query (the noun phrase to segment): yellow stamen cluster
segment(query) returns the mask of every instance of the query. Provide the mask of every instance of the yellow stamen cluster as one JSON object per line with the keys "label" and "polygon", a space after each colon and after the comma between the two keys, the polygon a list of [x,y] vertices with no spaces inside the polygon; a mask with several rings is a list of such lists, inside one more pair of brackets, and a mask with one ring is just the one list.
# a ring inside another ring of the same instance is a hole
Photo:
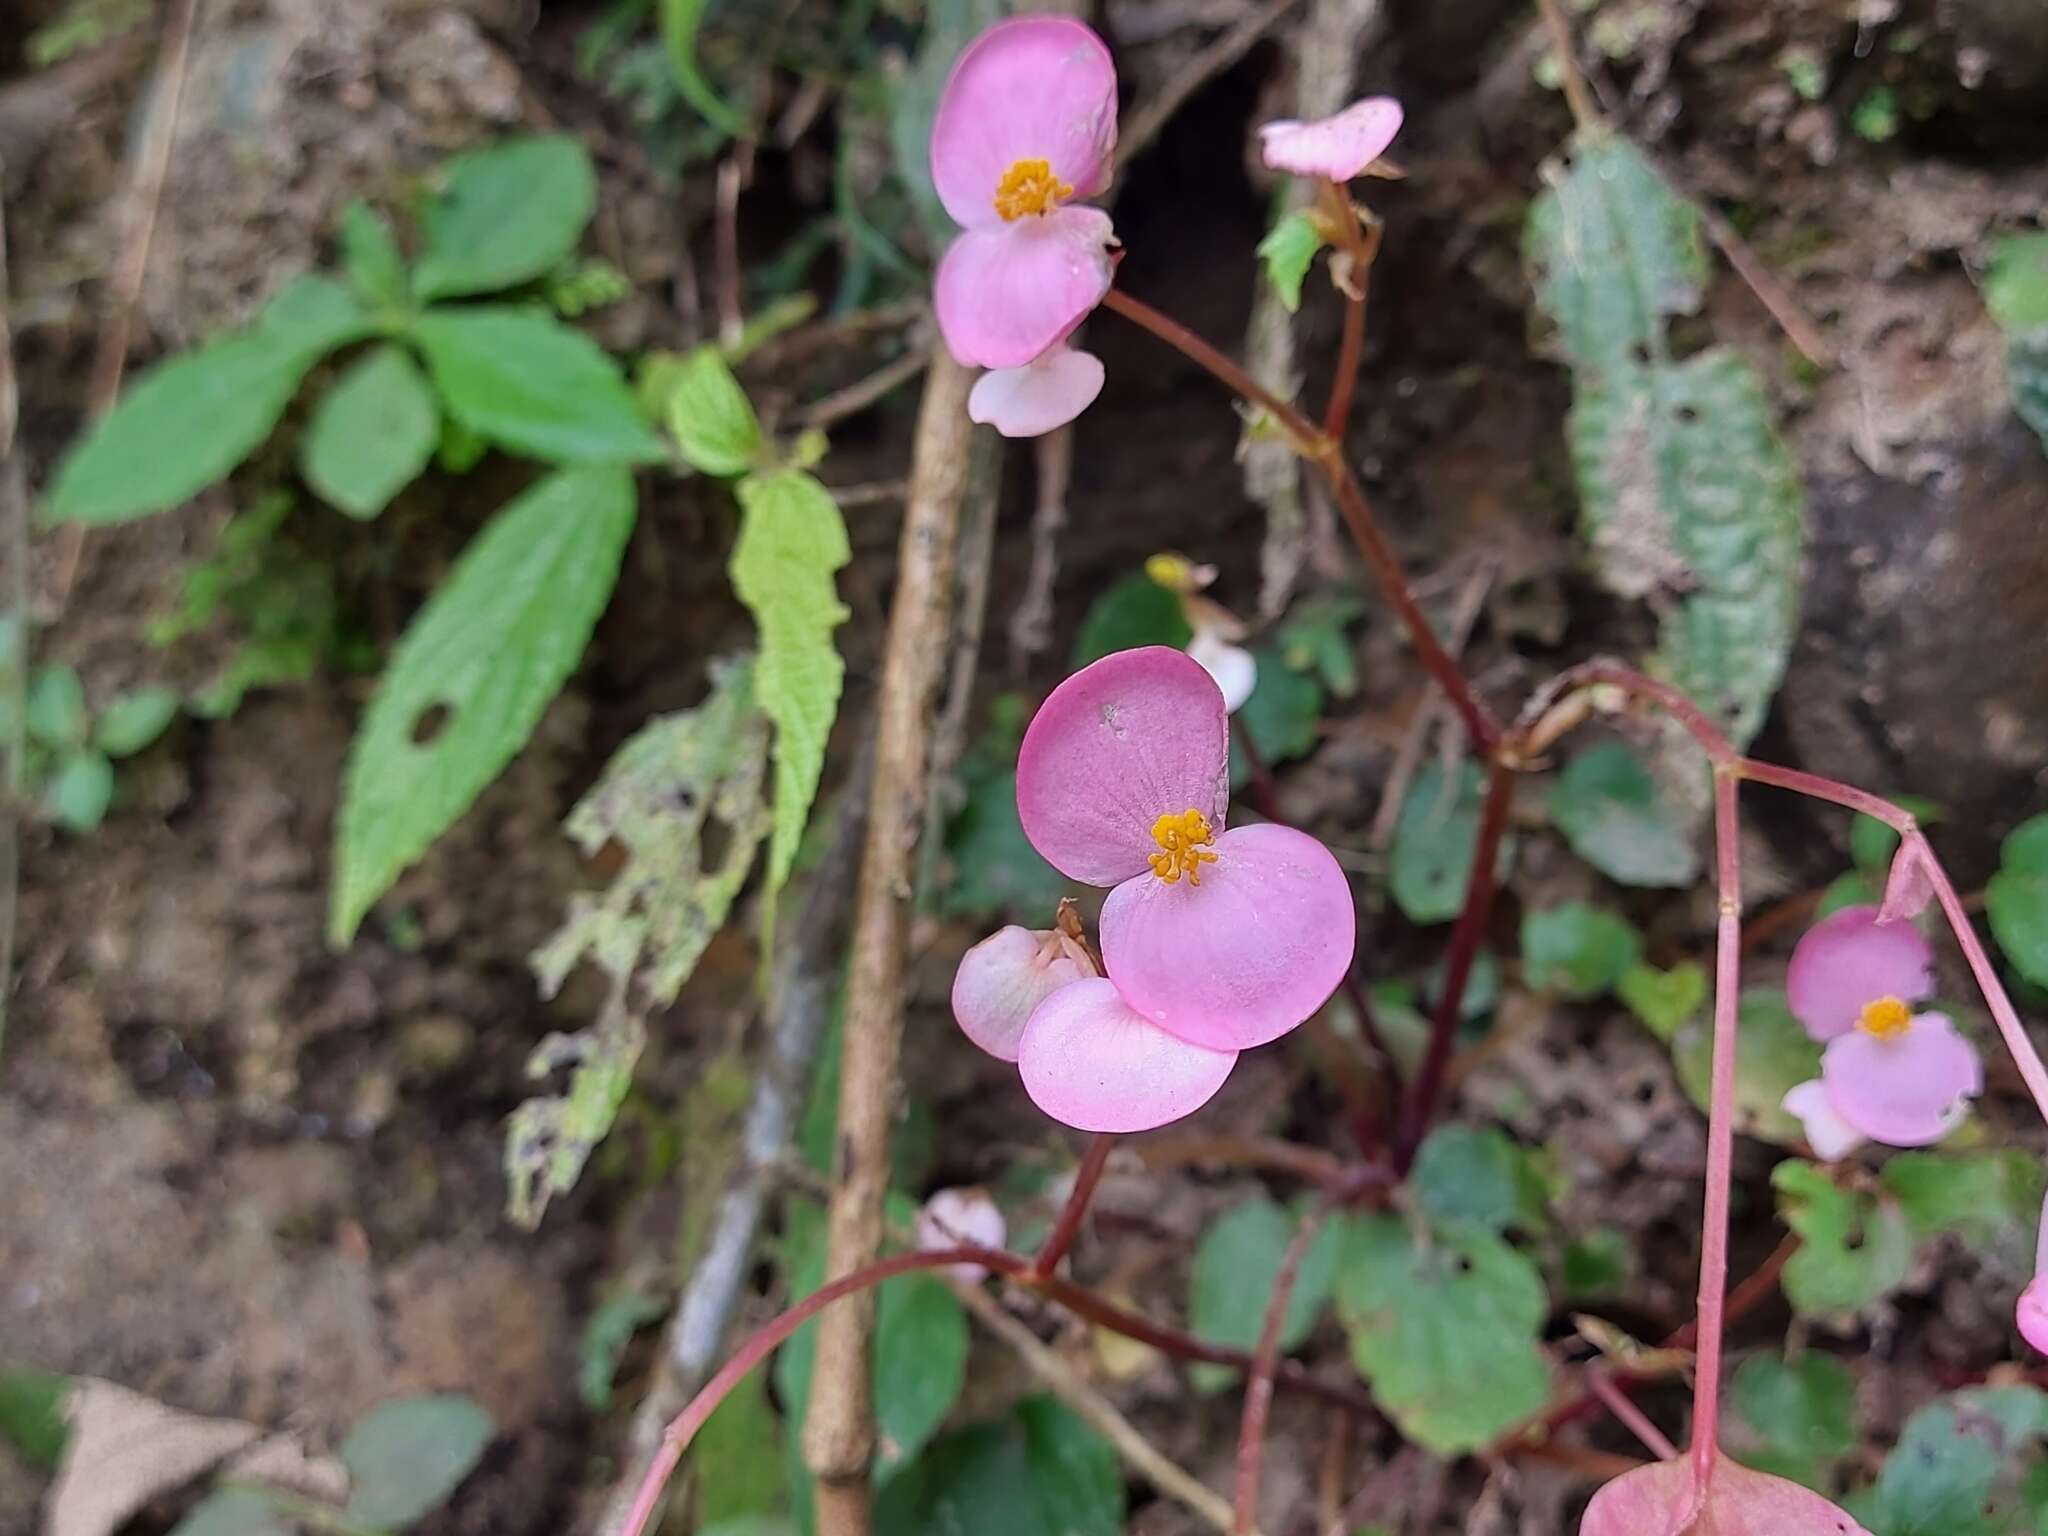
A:
{"label": "yellow stamen cluster", "polygon": [[1073,196],[1073,187],[1059,179],[1053,172],[1049,161],[1042,158],[1016,160],[1007,170],[999,183],[993,200],[995,208],[1005,221],[1014,221],[1022,217],[1048,214],[1064,199]]}
{"label": "yellow stamen cluster", "polygon": [[1216,839],[1207,818],[1195,808],[1177,814],[1163,813],[1152,827],[1152,835],[1162,851],[1149,857],[1150,868],[1161,880],[1169,884],[1177,883],[1185,873],[1191,886],[1199,886],[1201,864],[1217,861],[1218,855],[1207,848]]}
{"label": "yellow stamen cluster", "polygon": [[1911,1012],[1909,1006],[1898,997],[1884,996],[1866,1005],[1862,1010],[1857,1021],[1857,1027],[1881,1040],[1893,1039],[1903,1034],[1911,1025]]}

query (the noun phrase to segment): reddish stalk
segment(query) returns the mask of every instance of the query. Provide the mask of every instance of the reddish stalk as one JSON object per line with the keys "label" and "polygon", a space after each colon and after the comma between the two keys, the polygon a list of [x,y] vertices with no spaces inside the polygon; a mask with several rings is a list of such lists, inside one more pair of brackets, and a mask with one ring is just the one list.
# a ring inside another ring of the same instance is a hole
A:
{"label": "reddish stalk", "polygon": [[1624,1388],[1597,1365],[1588,1374],[1588,1387],[1593,1396],[1609,1410],[1659,1460],[1674,1460],[1678,1455],[1676,1447],[1628,1396]]}
{"label": "reddish stalk", "polygon": [[1365,274],[1361,271],[1357,278],[1361,288],[1357,297],[1347,296],[1338,358],[1323,426],[1326,436],[1341,443],[1347,427],[1362,357],[1366,303],[1364,288]]}
{"label": "reddish stalk", "polygon": [[1511,798],[1512,772],[1503,761],[1492,762],[1465,897],[1450,940],[1443,987],[1413,1094],[1405,1107],[1396,1163],[1405,1174],[1435,1111],[1445,1081],[1460,1015],[1463,995],[1490,918],[1496,883],[1496,864]]}
{"label": "reddish stalk", "polygon": [[1245,1536],[1256,1528],[1256,1509],[1267,1423],[1274,1389],[1281,1330],[1302,1263],[1329,1213],[1329,1201],[1319,1201],[1305,1216],[1284,1253],[1268,1301],[1254,1355],[1254,1364],[1246,1384],[1237,1453],[1232,1529],[1234,1536]]}
{"label": "reddish stalk", "polygon": [[1109,1156],[1118,1138],[1113,1134],[1097,1133],[1092,1139],[1076,1174],[1074,1184],[1065,1206],[1030,1269],[1028,1278],[1036,1282],[1051,1276],[1078,1236],[1090,1201],[1106,1167]]}
{"label": "reddish stalk", "polygon": [[1718,1423],[1727,1277],[1727,1252],[1732,1161],[1734,1079],[1738,1028],[1741,884],[1737,774],[1724,768],[1714,774],[1715,843],[1719,910],[1716,953],[1713,1047],[1697,1327],[1698,1332],[1691,1448],[1697,1494],[1703,1499],[1718,1451]]}

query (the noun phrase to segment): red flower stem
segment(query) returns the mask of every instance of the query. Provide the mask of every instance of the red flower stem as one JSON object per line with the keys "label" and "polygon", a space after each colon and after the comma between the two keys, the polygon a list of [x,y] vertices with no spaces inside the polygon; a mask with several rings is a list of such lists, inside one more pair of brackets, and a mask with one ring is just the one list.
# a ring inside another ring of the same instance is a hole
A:
{"label": "red flower stem", "polygon": [[1452,933],[1441,994],[1414,1090],[1405,1107],[1395,1166],[1405,1174],[1434,1115],[1447,1073],[1460,1016],[1463,995],[1488,925],[1496,886],[1496,866],[1511,799],[1513,772],[1504,761],[1492,761],[1465,896]]}
{"label": "red flower stem", "polygon": [[1843,806],[1870,816],[1904,834],[1915,830],[1917,823],[1910,813],[1881,797],[1821,776],[1749,758],[1740,758],[1735,769],[1742,778]]}
{"label": "red flower stem", "polygon": [[1603,1369],[1597,1365],[1587,1373],[1588,1387],[1593,1396],[1611,1412],[1658,1460],[1675,1460],[1678,1454],[1674,1445],[1628,1396],[1624,1388]]}
{"label": "red flower stem", "polygon": [[1232,1536],[1245,1536],[1256,1529],[1256,1508],[1266,1430],[1274,1388],[1281,1334],[1289,1302],[1304,1258],[1329,1214],[1330,1202],[1322,1199],[1307,1213],[1285,1250],[1270,1293],[1245,1390],[1237,1454]]}
{"label": "red flower stem", "polygon": [[1124,316],[1195,361],[1237,394],[1266,410],[1294,441],[1299,452],[1315,461],[1325,474],[1360,552],[1398,613],[1426,670],[1442,687],[1481,750],[1490,754],[1502,737],[1498,724],[1472,691],[1460,668],[1439,640],[1414,597],[1397,557],[1378,527],[1368,503],[1337,442],[1296,409],[1259,384],[1246,370],[1180,323],[1114,287],[1103,300],[1103,307]]}
{"label": "red flower stem", "polygon": [[1739,838],[1738,776],[1732,769],[1718,766],[1714,775],[1715,842],[1719,909],[1716,951],[1713,1046],[1697,1325],[1698,1340],[1691,1450],[1696,1486],[1704,1495],[1718,1451],[1718,1424],[1725,1313],[1740,963],[1741,885]]}
{"label": "red flower stem", "polygon": [[1113,1134],[1098,1133],[1093,1137],[1078,1169],[1070,1195],[1054,1226],[1031,1267],[1028,1278],[1035,1282],[1051,1276],[1078,1236],[1089,1203],[1105,1169],[1110,1153],[1118,1138]]}
{"label": "red flower stem", "polygon": [[1347,296],[1338,359],[1324,421],[1324,432],[1329,438],[1342,442],[1346,430],[1362,358],[1366,301],[1360,273],[1361,290],[1357,297]]}

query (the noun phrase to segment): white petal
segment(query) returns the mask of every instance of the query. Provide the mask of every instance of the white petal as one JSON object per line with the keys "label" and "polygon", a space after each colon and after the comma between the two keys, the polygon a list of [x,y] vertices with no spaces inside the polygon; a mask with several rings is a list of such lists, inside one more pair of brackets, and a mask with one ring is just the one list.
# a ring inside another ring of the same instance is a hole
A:
{"label": "white petal", "polygon": [[1227,713],[1235,713],[1250,697],[1256,686],[1257,674],[1256,660],[1250,651],[1227,642],[1213,631],[1204,630],[1197,633],[1186,649],[1188,654],[1209,672],[1223,694]]}

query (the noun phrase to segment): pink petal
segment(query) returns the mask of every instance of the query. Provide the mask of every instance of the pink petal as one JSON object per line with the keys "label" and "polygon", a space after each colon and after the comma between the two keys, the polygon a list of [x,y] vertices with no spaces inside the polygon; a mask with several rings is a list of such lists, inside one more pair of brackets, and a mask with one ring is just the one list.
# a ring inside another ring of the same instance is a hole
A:
{"label": "pink petal", "polygon": [[1110,218],[1099,209],[1071,206],[1009,224],[970,230],[954,241],[943,257],[935,283],[936,314],[948,348],[960,363],[996,369],[1018,368],[1033,361],[1063,338],[1103,299],[1113,275],[1107,249],[1114,239]]}
{"label": "pink petal", "polygon": [[1356,177],[1388,148],[1403,122],[1401,104],[1389,97],[1372,97],[1357,102],[1333,116],[1312,122],[1279,120],[1260,127],[1264,164],[1273,169],[1345,182]]}
{"label": "pink petal", "polygon": [[1788,970],[1786,984],[1789,1005],[1813,1039],[1826,1042],[1853,1028],[1866,1004],[1890,995],[1910,1004],[1926,1000],[1934,991],[1933,953],[1925,938],[1907,922],[1878,923],[1878,907],[1861,905],[1841,909],[1808,930],[1795,947]]}
{"label": "pink petal", "polygon": [[1798,1084],[1786,1093],[1781,1102],[1784,1109],[1801,1121],[1806,1139],[1817,1157],[1826,1162],[1836,1161],[1846,1156],[1864,1141],[1864,1137],[1835,1111],[1823,1080],[1816,1078]]}
{"label": "pink petal", "polygon": [[1059,990],[1033,1013],[1024,1033],[1018,1062],[1026,1090],[1036,1105],[1053,1118],[1084,1131],[1128,1133],[1152,1129],[1179,1119],[1201,1107],[1222,1087],[1237,1059],[1237,1052],[1211,1050],[1184,1042],[1154,1026],[1131,1009],[1108,979],[1091,979]]}
{"label": "pink petal", "polygon": [[1346,975],[1355,950],[1356,916],[1349,883],[1332,855],[1316,839],[1290,828],[1264,822],[1225,831],[1215,842],[1216,862],[1201,866],[1199,886],[1184,878],[1169,885],[1148,870],[1118,885],[1103,904],[1101,932],[1104,966],[1134,1010],[1183,1040],[1217,1049],[1241,1050],[1263,1044],[1293,1029],[1320,1008]]}
{"label": "pink petal", "polygon": [[1107,184],[1117,125],[1116,72],[1105,43],[1078,20],[1034,15],[1000,23],[981,34],[961,55],[944,90],[932,125],[931,166],[935,188],[950,217],[968,229],[1000,223],[993,198],[1004,173],[1019,159],[1044,159],[1078,198],[1093,195]]}
{"label": "pink petal", "polygon": [[1578,1536],[1870,1536],[1869,1532],[1836,1505],[1798,1484],[1751,1470],[1723,1457],[1715,1461],[1704,1499],[1699,1496],[1689,1455],[1639,1468],[1607,1483],[1594,1496],[1581,1520]]}
{"label": "pink petal", "polygon": [[[1007,1224],[1002,1212],[985,1189],[978,1187],[939,1189],[921,1206],[916,1223],[916,1243],[920,1251],[933,1251],[965,1244],[1000,1250],[1007,1239]],[[962,1263],[951,1266],[948,1273],[969,1284],[979,1282],[988,1273],[982,1265]]]}
{"label": "pink petal", "polygon": [[1003,1061],[1017,1061],[1019,1039],[1033,1010],[1050,994],[1068,984],[1094,975],[1093,967],[1072,946],[1050,931],[1036,932],[1011,924],[969,949],[961,959],[952,988],[952,1011],[963,1032],[980,1048]]}
{"label": "pink petal", "polygon": [[1037,437],[1070,423],[1094,401],[1104,384],[1104,365],[1092,354],[1057,345],[1024,367],[991,370],[977,380],[969,396],[968,413],[973,422],[993,424],[1001,435],[1013,438]]}
{"label": "pink petal", "polygon": [[1071,675],[1047,696],[1024,735],[1017,762],[1018,808],[1023,829],[1034,847],[1054,866],[1076,881],[1105,887],[1146,871],[1150,857],[1160,851],[1151,831],[1161,815],[1197,810],[1220,832],[1228,795],[1228,726],[1221,693],[1206,671],[1179,650],[1155,646],[1114,653]]}
{"label": "pink petal", "polygon": [[2017,1306],[2016,1319],[2018,1328],[2025,1341],[2037,1352],[2048,1354],[2048,1277],[2037,1275],[2021,1294]]}
{"label": "pink petal", "polygon": [[1900,1147],[1925,1146],[1940,1140],[1959,1123],[1966,1110],[1965,1100],[1982,1092],[1982,1068],[1976,1051],[1943,1014],[1917,1014],[1903,1034],[1884,1040],[1858,1029],[1834,1038],[1823,1053],[1822,1074],[1831,1104],[1843,1120],[1869,1139]]}
{"label": "pink petal", "polygon": [[1887,924],[1916,917],[1934,897],[1934,887],[1925,856],[1915,844],[1903,842],[1894,856],[1889,870],[1880,910],[1880,921]]}

